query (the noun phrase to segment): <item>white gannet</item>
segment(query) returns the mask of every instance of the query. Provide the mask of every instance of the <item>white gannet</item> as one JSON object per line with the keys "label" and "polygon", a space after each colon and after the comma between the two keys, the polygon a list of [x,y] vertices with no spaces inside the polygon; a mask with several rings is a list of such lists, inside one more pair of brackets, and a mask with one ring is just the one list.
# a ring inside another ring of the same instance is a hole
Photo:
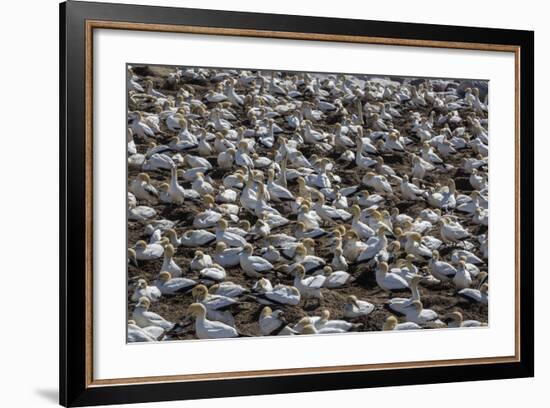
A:
{"label": "white gannet", "polygon": [[154,281],[154,285],[158,288],[163,295],[174,295],[187,292],[197,285],[197,284],[194,280],[186,278],[172,278],[170,272],[164,271],[159,273],[158,278]]}
{"label": "white gannet", "polygon": [[148,310],[151,304],[148,298],[142,296],[139,300],[132,313],[132,318],[136,323],[140,327],[145,328],[143,327],[155,326],[160,327],[167,331],[171,330],[174,326],[174,324],[166,320],[161,316],[156,313],[152,312]]}
{"label": "white gannet", "polygon": [[207,194],[202,197],[205,208],[202,212],[196,214],[193,220],[193,227],[201,229],[205,229],[216,226],[222,217],[221,213],[213,210],[215,201],[211,195]]}
{"label": "white gannet", "polygon": [[455,311],[450,313],[445,316],[445,320],[447,321],[447,327],[451,328],[470,327],[479,327],[486,326],[486,324],[475,320],[464,320],[462,315],[459,311]]}
{"label": "white gannet", "polygon": [[199,271],[205,268],[211,267],[213,264],[212,258],[209,254],[205,254],[203,251],[197,250],[194,255],[194,256],[189,265],[191,270],[195,270]]}
{"label": "white gannet", "polygon": [[221,282],[225,279],[227,275],[225,269],[221,266],[215,263],[210,266],[204,268],[199,271],[199,276],[203,279],[207,281]]}
{"label": "white gannet", "polygon": [[286,188],[278,184],[274,179],[274,170],[270,169],[268,171],[268,178],[267,187],[270,196],[273,200],[281,202],[282,201],[294,201],[295,199],[294,195]]}
{"label": "white gannet", "polygon": [[156,286],[148,286],[146,279],[140,279],[136,282],[134,291],[131,297],[131,300],[137,302],[141,297],[145,297],[151,301],[151,302],[155,302],[159,300],[161,296],[161,292],[159,290]]}
{"label": "white gannet", "polygon": [[338,330],[344,332],[352,330],[362,326],[362,324],[356,324],[348,322],[344,320],[330,320],[330,309],[322,309],[320,317],[311,317],[310,321],[318,331],[325,329],[325,332],[328,332],[328,329]]}
{"label": "white gannet", "polygon": [[341,247],[337,246],[334,250],[334,254],[331,263],[333,270],[342,271],[347,271],[349,266],[348,262],[344,255],[343,256],[343,251]]}
{"label": "white gannet", "polygon": [[375,308],[374,305],[364,300],[358,300],[355,295],[348,295],[346,302],[344,305],[344,317],[349,318],[355,318],[368,315],[373,312]]}
{"label": "white gannet", "polygon": [[249,290],[242,286],[229,281],[225,281],[223,282],[217,283],[213,285],[209,288],[209,293],[216,295],[224,296],[226,297],[235,298],[243,295],[249,293]]}
{"label": "white gannet", "polygon": [[268,261],[261,257],[255,256],[253,254],[253,246],[249,244],[245,244],[242,251],[239,256],[239,262],[242,269],[246,275],[250,277],[257,278],[262,276],[273,269],[273,265]]}
{"label": "white gannet", "polygon": [[206,316],[207,312],[205,306],[199,303],[193,303],[188,308],[188,314],[195,318],[195,330],[196,334],[199,339],[207,339],[230,338],[237,337],[240,335],[235,328],[219,321],[212,321],[207,319]]}
{"label": "white gannet", "polygon": [[134,320],[129,320],[127,328],[127,343],[142,342],[155,342],[161,340],[164,335],[165,330],[159,327],[155,326],[150,326],[142,328],[137,325]]}
{"label": "white gannet", "polygon": [[463,260],[467,263],[474,264],[483,264],[483,261],[477,256],[471,252],[467,250],[457,249],[459,250],[454,250],[451,257],[451,261],[454,263],[458,263],[461,258],[466,258]]}
{"label": "white gannet", "polygon": [[432,250],[425,246],[422,240],[422,236],[416,232],[410,232],[406,234],[406,239],[405,243],[404,248],[407,253],[415,256],[420,259],[428,259],[432,257]]}
{"label": "white gannet", "polygon": [[397,330],[414,330],[421,329],[421,326],[413,322],[409,322],[399,323],[396,317],[392,315],[391,315],[387,317],[382,330],[386,331]]}
{"label": "white gannet", "polygon": [[273,311],[269,306],[264,306],[261,312],[259,319],[259,323],[260,331],[263,336],[274,335],[290,335],[298,333],[290,328],[288,324],[284,318],[284,314],[283,310],[277,310]]}
{"label": "white gannet", "polygon": [[343,221],[347,221],[351,219],[352,215],[347,212],[347,211],[329,206],[325,204],[325,196],[321,193],[317,193],[316,200],[313,206],[313,208],[319,217],[323,220],[328,222]]}
{"label": "white gannet", "polygon": [[340,288],[355,280],[352,275],[347,272],[343,271],[334,271],[330,266],[326,266],[322,269],[326,277],[325,282],[323,286],[329,289],[333,289]]}
{"label": "white gannet", "polygon": [[387,193],[392,194],[393,190],[390,184],[384,175],[377,175],[372,172],[368,172],[364,177],[362,181],[364,184],[375,189],[379,193]]}
{"label": "white gannet", "polygon": [[205,181],[203,172],[199,172],[196,174],[196,178],[194,182],[193,180],[192,187],[193,191],[194,190],[201,195],[207,195],[205,194],[213,195],[215,192],[214,188],[209,182]]}
{"label": "white gannet", "polygon": [[217,242],[214,253],[213,252],[212,256],[215,262],[224,267],[231,267],[239,265],[240,261],[240,254],[243,249],[242,247],[228,248],[226,242]]}
{"label": "white gannet", "polygon": [[300,264],[296,264],[293,271],[295,277],[294,280],[294,285],[299,291],[301,295],[304,299],[314,298],[320,301],[323,299],[323,294],[322,296],[321,289],[325,282],[326,277],[322,275],[318,275],[307,277],[305,277],[305,268]]}
{"label": "white gannet", "polygon": [[370,194],[368,190],[362,190],[356,198],[356,201],[359,206],[368,208],[383,205],[385,198],[378,194]]}
{"label": "white gannet", "polygon": [[481,303],[487,305],[488,303],[488,284],[484,283],[479,289],[465,288],[459,291],[458,295],[467,300],[474,303]]}
{"label": "white gannet", "polygon": [[290,305],[295,306],[299,304],[301,300],[301,293],[296,287],[287,285],[279,284],[274,287],[270,287],[271,285],[268,280],[262,278],[259,280],[260,286],[258,287],[263,288],[262,291],[255,293],[254,296],[260,304],[271,305],[275,304],[282,305]]}
{"label": "white gannet", "polygon": [[235,233],[228,231],[228,222],[224,219],[220,219],[217,224],[215,234],[215,238],[217,242],[222,242],[231,247],[244,247],[247,243],[246,239],[239,235]]}
{"label": "white gannet", "polygon": [[409,288],[408,282],[400,276],[394,273],[388,271],[389,268],[387,262],[381,262],[378,266],[376,270],[376,281],[379,287],[385,291],[388,292],[405,290]]}
{"label": "white gannet", "polygon": [[427,191],[423,190],[413,183],[410,183],[409,180],[408,175],[404,175],[401,182],[400,187],[402,195],[405,199],[410,200],[422,200],[425,195],[427,195]]}
{"label": "white gannet", "polygon": [[157,202],[159,195],[157,190],[151,183],[151,179],[147,173],[139,173],[130,185],[130,190],[138,200],[140,200],[155,203]]}
{"label": "white gannet", "polygon": [[193,288],[192,292],[192,296],[195,302],[202,304],[206,308],[207,314],[206,318],[213,320],[222,322],[232,327],[235,327],[235,321],[230,309],[239,303],[239,301],[233,298],[209,293],[207,288],[202,283]]}
{"label": "white gannet", "polygon": [[355,204],[350,209],[353,216],[351,224],[351,228],[356,232],[361,239],[367,239],[376,235],[374,230],[369,226],[360,220],[361,214],[361,210],[359,206]]}
{"label": "white gannet", "polygon": [[416,300],[420,300],[420,293],[418,287],[420,283],[424,278],[419,275],[415,275],[411,280],[409,285],[412,294],[411,298],[400,298],[398,297],[389,299],[387,303],[387,307],[393,312],[401,315],[405,315],[409,307],[411,307],[412,302]]}
{"label": "white gannet", "polygon": [[445,327],[445,325],[439,318],[438,314],[434,311],[430,309],[424,309],[421,300],[415,300],[411,302],[410,307],[406,309],[405,317],[407,321],[415,323],[421,326],[424,326],[432,328],[438,328]]}
{"label": "white gannet", "polygon": [[326,262],[323,258],[318,257],[314,255],[309,254],[308,250],[305,244],[305,240],[296,246],[293,260],[295,264],[300,264],[304,269],[306,273],[313,273],[321,269],[325,266]]}
{"label": "white gannet", "polygon": [[217,159],[218,167],[222,169],[227,170],[231,169],[233,165],[235,159],[236,151],[234,148],[229,148],[229,149],[222,151],[218,154]]}
{"label": "white gannet", "polygon": [[136,242],[134,249],[136,256],[136,260],[152,260],[160,258],[164,252],[164,248],[161,243],[149,244],[142,240]]}
{"label": "white gannet", "polygon": [[216,236],[212,233],[208,231],[204,230],[188,230],[182,234],[179,240],[179,245],[187,247],[197,247],[208,246],[216,241]]}
{"label": "white gannet", "polygon": [[455,209],[456,205],[456,197],[455,195],[456,189],[454,181],[450,179],[447,186],[443,186],[440,190],[433,192],[428,195],[428,202],[431,206],[445,210]]}
{"label": "white gannet", "polygon": [[463,258],[459,261],[455,276],[453,278],[453,282],[458,291],[470,287],[472,284],[472,278],[468,270],[467,271],[465,260],[464,262]]}
{"label": "white gannet", "polygon": [[441,261],[437,250],[432,251],[432,257],[428,264],[428,270],[434,277],[443,282],[448,282],[454,279],[457,272],[456,268],[448,262]]}
{"label": "white gannet", "polygon": [[441,217],[439,221],[440,227],[440,234],[443,241],[453,243],[459,242],[469,237],[470,237],[470,233],[458,222],[453,221],[447,217]]}
{"label": "white gannet", "polygon": [[164,257],[163,262],[161,266],[161,271],[165,271],[170,272],[171,275],[175,277],[182,277],[182,270],[176,263],[173,258],[175,254],[175,247],[171,244],[167,244],[164,251]]}
{"label": "white gannet", "polygon": [[356,259],[357,263],[368,261],[374,258],[382,251],[387,248],[387,239],[385,235],[387,228],[383,226],[379,227],[375,236],[368,238],[366,243],[361,242],[362,246]]}

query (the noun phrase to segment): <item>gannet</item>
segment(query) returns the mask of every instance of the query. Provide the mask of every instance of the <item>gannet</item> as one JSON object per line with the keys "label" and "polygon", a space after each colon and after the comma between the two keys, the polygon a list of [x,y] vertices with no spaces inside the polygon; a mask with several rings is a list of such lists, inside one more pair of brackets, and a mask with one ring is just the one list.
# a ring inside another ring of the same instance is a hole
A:
{"label": "gannet", "polygon": [[443,282],[447,282],[453,280],[457,272],[456,268],[449,263],[440,260],[438,251],[434,250],[432,253],[432,257],[428,264],[428,270],[434,277]]}
{"label": "gannet", "polygon": [[204,230],[189,230],[182,234],[179,241],[179,245],[187,247],[199,247],[206,246],[211,244],[216,241],[216,236],[212,233],[208,231]]}
{"label": "gannet", "polygon": [[329,206],[325,204],[325,196],[321,193],[317,193],[316,200],[314,204],[313,208],[319,217],[325,221],[330,222],[339,221],[337,220],[346,221],[351,220],[352,216],[347,211]]}
{"label": "gannet", "polygon": [[207,314],[206,318],[222,322],[232,327],[235,327],[235,321],[230,309],[239,303],[239,301],[230,297],[212,294],[208,293],[206,286],[199,284],[192,289],[192,296],[195,302],[202,304],[206,308]]}
{"label": "gannet", "polygon": [[164,337],[165,330],[159,327],[155,326],[150,326],[142,328],[137,325],[134,320],[129,320],[127,328],[127,343],[142,342],[155,342],[160,340]]}
{"label": "gannet", "polygon": [[214,198],[207,194],[202,197],[204,203],[205,209],[201,212],[195,215],[193,222],[193,227],[201,229],[204,229],[216,226],[222,217],[221,213],[213,210],[214,204]]}
{"label": "gannet", "polygon": [[218,154],[217,159],[218,167],[222,169],[228,170],[232,168],[235,159],[236,151],[233,147],[223,151]]}
{"label": "gannet", "polygon": [[451,261],[454,263],[458,263],[460,259],[464,257],[464,261],[467,263],[474,264],[483,264],[483,261],[477,256],[468,250],[458,249],[459,250],[454,250],[451,257]]}
{"label": "gannet", "polygon": [[397,297],[389,299],[387,303],[387,307],[393,312],[404,316],[407,312],[407,308],[411,307],[412,302],[416,300],[420,300],[419,284],[424,278],[420,275],[415,275],[410,281],[409,286],[412,294],[411,298],[401,298]]}
{"label": "gannet", "polygon": [[140,200],[155,203],[157,202],[159,196],[158,192],[155,187],[152,186],[150,178],[147,173],[139,173],[136,177],[132,182],[130,186],[131,191],[138,200]]}
{"label": "gannet", "polygon": [[311,322],[317,330],[321,330],[326,329],[325,332],[328,332],[328,329],[338,330],[344,332],[346,332],[359,327],[363,324],[356,324],[348,322],[344,320],[330,320],[330,309],[323,309],[321,312],[321,316],[317,318],[310,318]]}
{"label": "gannet", "polygon": [[264,306],[260,315],[259,320],[260,331],[263,336],[274,335],[290,335],[298,333],[290,328],[287,323],[284,319],[284,314],[283,310],[277,310],[273,311],[269,306]]}
{"label": "gannet", "polygon": [[196,334],[199,339],[206,339],[229,338],[237,337],[240,335],[235,328],[219,321],[212,321],[207,319],[206,316],[207,312],[205,307],[199,303],[192,303],[188,309],[188,314],[195,318],[195,330]]}
{"label": "gannet", "polygon": [[305,277],[305,268],[300,264],[296,264],[293,271],[295,277],[294,280],[294,285],[299,291],[301,295],[304,299],[313,298],[317,299],[320,302],[323,298],[321,291],[326,279],[324,275],[320,275]]}
{"label": "gannet", "polygon": [[465,229],[457,222],[453,221],[447,217],[441,217],[439,221],[440,227],[440,235],[444,242],[449,242],[454,243],[459,242],[469,237],[470,237],[470,233]]}
{"label": "gannet", "polygon": [[228,224],[226,220],[220,219],[217,224],[215,234],[215,238],[217,242],[222,242],[231,247],[243,247],[248,243],[244,238],[237,234],[227,231]]}
{"label": "gannet", "polygon": [[204,179],[204,175],[202,172],[198,172],[195,179],[192,184],[192,189],[194,190],[201,195],[205,195],[207,194],[212,195],[216,192],[215,191],[212,185]]}
{"label": "gannet", "polygon": [[380,195],[376,194],[369,194],[368,190],[364,190],[356,197],[356,201],[359,206],[368,208],[378,206],[384,204],[385,198]]}
{"label": "gannet", "polygon": [[443,187],[438,191],[434,192],[428,196],[428,203],[434,207],[439,208],[446,210],[454,209],[456,206],[456,199],[455,195],[456,189],[454,181],[452,179],[448,181],[448,185]]}
{"label": "gannet", "polygon": [[274,172],[271,168],[268,171],[268,177],[267,188],[269,192],[270,196],[273,200],[281,202],[282,201],[294,201],[295,199],[294,195],[286,188],[278,184],[274,179]]}
{"label": "gannet", "polygon": [[326,277],[325,282],[323,286],[329,289],[333,289],[340,288],[354,281],[353,276],[346,272],[341,270],[332,272],[334,271],[330,266],[326,266],[322,269]]}
{"label": "gannet", "polygon": [[438,314],[434,311],[430,309],[424,309],[421,300],[415,300],[411,302],[411,306],[407,308],[405,316],[407,321],[415,323],[419,325],[428,327],[435,328],[445,327],[445,324],[439,319]]}
{"label": "gannet", "polygon": [[415,256],[421,259],[428,259],[432,257],[432,251],[424,245],[422,241],[422,237],[419,233],[415,232],[410,232],[406,234],[406,240],[404,248],[406,252]]}
{"label": "gannet", "polygon": [[383,326],[382,330],[386,331],[397,330],[414,330],[421,329],[421,327],[417,324],[413,322],[410,322],[398,323],[397,317],[390,315],[386,320]]}
{"label": "gannet", "polygon": [[[269,288],[270,282],[264,292],[256,293],[254,296],[259,303],[266,305],[278,304],[281,305],[292,305],[294,306],[299,304],[301,300],[301,293],[296,287],[292,286],[285,285],[279,284],[272,288]],[[261,278],[259,282],[265,282]]]}
{"label": "gannet", "polygon": [[463,320],[463,314],[457,311],[455,311],[450,313],[445,316],[445,320],[447,321],[447,327],[451,328],[468,327],[478,327],[485,326],[487,325],[476,320]]}
{"label": "gannet", "polygon": [[198,284],[193,280],[185,278],[172,278],[170,272],[162,271],[158,276],[157,280],[154,281],[154,285],[158,288],[163,295],[173,295],[186,292],[190,290]]}
{"label": "gannet", "polygon": [[362,300],[358,300],[355,295],[348,295],[346,302],[344,305],[344,317],[349,318],[355,318],[368,315],[374,311],[374,305],[366,301]]}
{"label": "gannet", "polygon": [[307,249],[303,242],[296,246],[293,260],[295,264],[300,264],[304,269],[306,273],[313,273],[321,269],[325,266],[326,262],[325,260],[321,258],[314,255],[309,254]]}
{"label": "gannet", "polygon": [[387,247],[387,239],[385,235],[387,228],[383,226],[379,227],[375,236],[368,238],[367,243],[361,243],[364,244],[355,260],[355,261],[359,263],[371,260],[378,254]]}
{"label": "gannet", "polygon": [[202,268],[199,272],[199,276],[207,281],[210,280],[215,282],[219,282],[225,280],[226,276],[226,272],[224,268],[215,263],[209,267]]}
{"label": "gannet", "polygon": [[240,285],[234,283],[229,281],[225,281],[212,285],[209,289],[209,293],[222,296],[234,298],[247,294],[249,290]]}
{"label": "gannet", "polygon": [[146,279],[139,279],[136,283],[134,291],[131,297],[131,300],[137,302],[140,298],[144,297],[152,302],[156,302],[161,298],[161,293],[156,286],[148,286]]}
{"label": "gannet", "polygon": [[225,267],[232,267],[240,264],[240,254],[243,249],[242,247],[228,248],[226,243],[222,241],[223,242],[217,242],[215,250],[212,256],[215,262]]}
{"label": "gannet", "polygon": [[134,250],[136,255],[136,260],[151,260],[160,258],[164,252],[164,248],[161,243],[149,244],[142,240],[136,242]]}
{"label": "gannet", "polygon": [[367,239],[376,235],[374,230],[369,226],[360,220],[361,212],[361,208],[357,205],[353,205],[350,210],[353,216],[352,220],[351,227],[358,235],[362,239]]}
{"label": "gannet", "polygon": [[273,265],[268,261],[263,258],[257,256],[253,256],[253,246],[249,244],[245,244],[242,251],[239,256],[239,260],[241,268],[247,276],[256,278],[259,277],[273,269]]}
{"label": "gannet", "polygon": [[393,190],[390,184],[386,178],[381,175],[377,175],[372,172],[368,172],[365,176],[362,181],[364,184],[375,189],[378,193],[388,193],[392,194]]}
{"label": "gannet", "polygon": [[459,290],[464,289],[470,287],[472,283],[472,279],[470,274],[466,268],[466,265],[462,257],[460,261],[459,261],[455,276],[453,278],[453,282],[458,291]]}
{"label": "gannet", "polygon": [[342,248],[337,246],[334,250],[334,254],[331,263],[331,265],[334,270],[341,271],[347,271],[349,266],[347,260],[343,254],[343,252]]}
{"label": "gannet", "polygon": [[168,331],[174,328],[174,324],[166,320],[161,316],[153,312],[148,311],[150,306],[150,302],[148,298],[142,296],[139,300],[132,314],[132,318],[136,323],[140,327],[145,328],[143,327],[155,326],[160,327],[165,330]]}
{"label": "gannet", "polygon": [[466,288],[463,289],[458,292],[458,295],[471,302],[476,303],[481,303],[487,305],[488,303],[488,284],[485,283],[481,285],[480,289]]}
{"label": "gannet", "polygon": [[406,290],[409,286],[408,282],[400,276],[394,273],[388,271],[389,268],[387,262],[381,262],[378,266],[376,270],[376,281],[379,287],[387,292],[398,291]]}
{"label": "gannet", "polygon": [[211,267],[213,264],[212,257],[209,255],[204,253],[203,251],[197,250],[195,253],[194,257],[191,261],[189,266],[191,270],[197,270],[199,271],[205,268]]}
{"label": "gannet", "polygon": [[422,200],[427,193],[426,191],[421,189],[413,183],[410,183],[407,175],[404,175],[401,182],[400,187],[402,195],[405,199],[410,200]]}

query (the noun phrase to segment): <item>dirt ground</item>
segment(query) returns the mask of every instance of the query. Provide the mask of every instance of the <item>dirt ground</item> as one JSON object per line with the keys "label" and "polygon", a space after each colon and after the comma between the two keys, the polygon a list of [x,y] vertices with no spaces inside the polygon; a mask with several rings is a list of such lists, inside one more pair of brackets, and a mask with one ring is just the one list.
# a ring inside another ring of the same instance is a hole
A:
{"label": "dirt ground", "polygon": [[[343,318],[343,307],[347,295],[352,294],[375,305],[375,311],[368,316],[355,320],[363,325],[357,330],[364,331],[380,330],[389,313],[383,305],[392,297],[376,286],[374,269],[363,266],[350,266],[349,271],[357,280],[341,289],[323,290],[324,299],[320,305],[311,300],[304,306],[304,301],[298,306],[282,306],[288,322],[295,323],[305,315],[319,315],[323,308],[329,309],[333,318]],[[488,322],[488,306],[470,303],[457,296],[452,283],[420,287],[422,302],[425,308],[433,309],[441,316],[452,311],[460,311],[465,318]],[[176,228],[178,236],[188,229],[193,229],[191,224],[195,214],[201,211],[201,202],[188,201],[182,206],[160,204],[153,206],[158,213],[157,217],[179,222]],[[251,301],[244,300],[232,309],[239,332],[247,335],[260,336],[258,318],[263,306]],[[178,322],[186,317],[186,309],[192,302],[192,296],[188,293],[170,297],[163,296],[159,302],[152,305],[150,310],[158,313],[169,321]],[[136,277],[142,277],[151,283],[160,271],[162,259],[152,261],[139,261],[139,269],[132,265],[128,265],[128,316],[131,316],[134,304],[130,299]],[[454,178],[459,193],[469,194],[472,190],[467,175],[455,170],[449,171],[437,170],[426,176],[425,181],[431,185],[438,183],[444,184],[449,178]],[[166,94],[175,95],[173,90],[164,88],[165,78],[171,70],[163,67],[135,67],[134,71],[142,78],[154,80],[155,88]],[[213,246],[205,248],[191,248],[178,247],[174,260],[183,270],[183,276],[197,280],[198,274],[188,269],[196,249],[209,253],[213,251]],[[337,166],[335,171],[342,179],[341,187],[360,184],[365,172],[355,168],[355,163],[347,166]],[[396,205],[401,212],[415,217],[428,205],[424,202],[396,201],[388,199],[384,208],[389,210]],[[238,267],[226,268],[227,280],[250,288],[257,280],[246,277]],[[383,155],[384,161],[402,174],[409,171],[411,164],[408,158],[395,155]],[[129,221],[128,226],[128,246],[132,248],[137,240],[150,238],[143,235],[144,223]],[[471,223],[468,218],[460,213],[454,213],[463,225],[475,235],[486,232],[486,228]],[[169,171],[148,172],[155,186],[170,179]],[[292,284],[293,277],[275,272],[266,275],[274,283]],[[448,162],[458,168],[461,158],[476,155],[467,148]],[[326,259],[329,264],[332,256],[323,249],[323,241],[319,239],[316,243],[316,254]],[[211,87],[209,83],[187,84],[201,94]],[[243,127],[249,124],[244,110],[235,109],[235,113]],[[258,146],[257,153],[273,158],[277,145],[271,150]],[[311,154],[326,155],[316,147],[312,146],[302,150],[307,157]],[[144,153],[147,149],[145,140],[135,140],[138,152]],[[192,327],[174,339],[195,338]],[[453,247],[441,247],[440,254],[449,260]],[[174,134],[167,129],[163,129],[167,133],[164,138],[160,137],[156,143],[168,142]],[[328,118],[327,123],[316,126],[328,130],[338,118]],[[128,184],[138,174],[140,170],[128,169]],[[408,130],[404,123],[397,122],[396,127],[405,136]],[[209,174],[216,184],[223,173],[214,171]],[[290,135],[285,121],[280,118],[275,121]],[[291,233],[288,226],[271,231]],[[331,159],[336,160],[342,152],[328,154]],[[255,223],[255,217],[246,214],[243,218]],[[414,263],[424,272],[428,264]],[[435,227],[429,234],[439,238],[439,233]],[[289,190],[297,191],[297,184],[289,184]],[[207,158],[216,166],[216,156]],[[487,271],[487,264],[482,264],[479,269]],[[472,251],[482,258],[476,247]],[[411,292],[402,292],[408,298]],[[183,187],[190,187],[180,180]],[[282,210],[281,206],[277,204],[276,209]]]}

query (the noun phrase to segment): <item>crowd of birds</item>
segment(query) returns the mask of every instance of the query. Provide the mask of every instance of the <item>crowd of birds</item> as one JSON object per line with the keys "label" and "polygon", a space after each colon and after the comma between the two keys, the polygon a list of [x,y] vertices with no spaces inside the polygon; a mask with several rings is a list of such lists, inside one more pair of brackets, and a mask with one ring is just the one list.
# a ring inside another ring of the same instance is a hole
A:
{"label": "crowd of birds", "polygon": [[[487,326],[488,280],[488,107],[486,82],[443,79],[402,78],[202,68],[128,66],[127,71],[128,111],[127,123],[128,197],[128,342],[228,338],[244,336],[343,333],[349,331],[390,330]],[[440,313],[424,306],[433,293],[451,299],[450,306]],[[471,305],[481,305],[482,319],[466,319],[463,312]],[[381,324],[368,324],[375,313],[384,317]]]}

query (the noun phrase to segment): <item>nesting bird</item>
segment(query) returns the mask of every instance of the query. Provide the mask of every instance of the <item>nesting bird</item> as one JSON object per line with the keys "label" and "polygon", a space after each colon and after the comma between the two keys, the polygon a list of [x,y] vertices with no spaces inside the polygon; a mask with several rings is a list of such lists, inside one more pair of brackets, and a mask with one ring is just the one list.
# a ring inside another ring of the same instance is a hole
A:
{"label": "nesting bird", "polygon": [[[126,140],[128,170],[127,193],[128,342],[145,342],[192,338],[213,339],[254,336],[338,334],[353,331],[483,326],[487,324],[489,223],[488,145],[488,83],[481,81],[228,69],[181,67],[127,67],[128,106]],[[454,309],[441,317],[434,299],[444,298]]]}

